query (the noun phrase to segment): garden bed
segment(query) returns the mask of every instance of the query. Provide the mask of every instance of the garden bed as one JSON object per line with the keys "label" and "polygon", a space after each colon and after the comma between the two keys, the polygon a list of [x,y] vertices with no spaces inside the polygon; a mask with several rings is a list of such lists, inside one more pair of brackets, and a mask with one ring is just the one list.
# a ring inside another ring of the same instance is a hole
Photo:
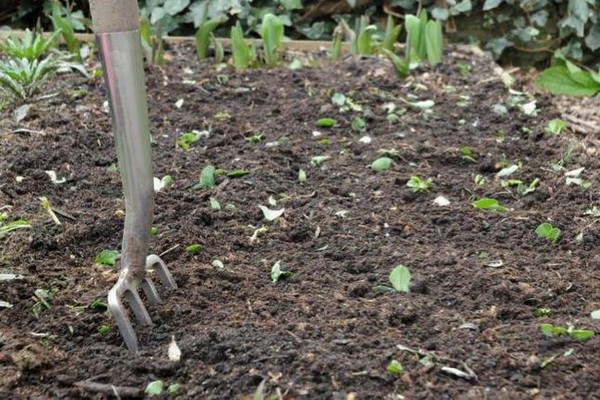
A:
{"label": "garden bed", "polygon": [[[8,219],[25,218],[33,227],[1,238],[0,271],[22,274],[24,279],[0,283],[1,299],[14,306],[0,311],[0,398],[102,398],[97,384],[112,385],[137,397],[152,380],[182,385],[181,398],[223,399],[251,398],[263,380],[265,393],[286,399],[509,398],[587,398],[600,393],[599,338],[579,341],[568,335],[543,337],[540,324],[599,331],[600,323],[589,314],[600,307],[598,291],[599,234],[596,217],[585,213],[598,203],[595,186],[598,180],[597,142],[568,132],[553,136],[545,131],[548,121],[559,116],[547,98],[538,94],[534,117],[529,97],[510,94],[490,60],[468,51],[448,50],[444,64],[400,82],[385,59],[349,57],[335,64],[314,55],[296,55],[312,67],[237,72],[194,61],[190,47],[174,48],[173,59],[163,68],[149,67],[147,79],[156,177],[173,176],[174,183],[157,193],[152,252],[163,255],[180,288],[161,292],[166,302],[149,308],[155,327],[137,327],[142,350],[130,354],[101,304],[119,272],[113,268],[93,264],[98,253],[120,247],[124,208],[110,123],[101,80],[88,80],[75,74],[58,78],[19,123],[7,112],[0,123],[0,206],[9,205]],[[413,273],[409,293],[382,290],[392,269],[402,263]],[[193,189],[207,164],[231,173],[217,174],[215,187]],[[534,230],[545,221],[562,230],[556,244],[537,236]],[[497,199],[509,212],[484,211],[471,204],[484,197]],[[183,132],[207,132],[186,152],[175,144]],[[48,309],[35,308],[34,290],[51,290],[55,296]],[[579,178],[593,183],[589,189],[565,181],[565,171],[586,167]],[[433,179],[431,190],[416,192],[406,185],[412,176]],[[167,350],[173,335],[183,355],[180,362],[168,361]],[[62,225],[57,225],[40,206],[40,196],[47,196]],[[378,173],[369,166],[383,155],[394,160],[390,169]],[[286,211],[275,221],[267,221],[258,205]],[[270,270],[277,261],[290,276],[273,283]],[[571,143],[574,151],[562,171],[555,165]],[[393,359],[404,366],[400,375],[386,370]],[[332,128],[315,126],[320,117],[338,121]],[[509,179],[520,179],[529,190],[501,184]],[[520,167],[508,177],[497,174],[512,164]],[[53,170],[63,183],[53,183],[46,171]],[[202,249],[193,255],[185,249],[197,242]]]}

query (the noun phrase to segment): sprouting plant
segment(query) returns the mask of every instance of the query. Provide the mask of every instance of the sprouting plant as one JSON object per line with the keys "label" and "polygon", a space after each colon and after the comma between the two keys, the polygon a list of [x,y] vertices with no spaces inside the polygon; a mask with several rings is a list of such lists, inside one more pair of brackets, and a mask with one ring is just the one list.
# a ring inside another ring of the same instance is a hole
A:
{"label": "sprouting plant", "polygon": [[[227,21],[226,16],[217,16],[207,20],[206,18],[209,2],[203,2],[200,6],[200,15],[198,28],[195,34],[196,53],[199,60],[204,59],[208,56],[209,45],[214,38],[213,31],[220,25]],[[217,53],[216,47],[214,52]]]}
{"label": "sprouting plant", "polygon": [[36,318],[40,316],[43,311],[51,309],[51,304],[54,298],[52,291],[44,289],[35,289],[33,298],[35,302],[32,308],[32,310]]}
{"label": "sprouting plant", "polygon": [[388,372],[394,375],[402,375],[404,371],[404,369],[401,363],[394,359],[392,360],[391,360],[386,369]]}
{"label": "sprouting plant", "polygon": [[119,252],[115,250],[103,250],[95,257],[94,264],[103,266],[114,267],[116,263],[120,256]]}
{"label": "sprouting plant", "polygon": [[395,267],[391,272],[389,276],[389,280],[395,290],[398,291],[408,293],[409,291],[409,287],[411,279],[411,274],[409,269],[405,266],[400,264]]}
{"label": "sprouting plant", "polygon": [[534,314],[537,317],[541,317],[548,316],[551,314],[551,310],[548,308],[547,308],[540,307],[535,309]]}
{"label": "sprouting plant", "polygon": [[402,29],[402,25],[397,25],[394,20],[394,18],[390,15],[388,15],[384,37],[382,42],[381,47],[393,52],[395,43],[397,42]]}
{"label": "sprouting plant", "polygon": [[321,166],[324,162],[330,158],[329,156],[315,156],[311,158],[310,163],[312,165],[316,167]]}
{"label": "sprouting plant", "polygon": [[509,209],[499,203],[499,201],[493,198],[483,198],[478,200],[477,200],[472,203],[473,206],[479,209],[492,211],[499,212],[503,213],[509,211]]}
{"label": "sprouting plant", "polygon": [[214,116],[215,120],[220,121],[226,121],[231,119],[231,114],[230,114],[227,112],[222,111],[220,112],[216,112]]}
{"label": "sprouting plant", "polygon": [[39,198],[42,209],[48,214],[56,225],[61,225],[61,223],[57,216],[53,210],[49,201],[47,197],[43,196]]}
{"label": "sprouting plant", "polygon": [[4,62],[0,62],[0,92],[13,99],[24,99],[32,96],[40,92],[43,86],[57,71],[59,64],[52,58],[47,58],[43,60],[37,60],[30,61],[25,58],[20,59],[11,59]]}
{"label": "sprouting plant", "polygon": [[32,227],[26,220],[21,219],[9,222],[5,222],[8,220],[8,214],[5,210],[10,209],[10,206],[2,206],[0,209],[0,238],[6,235],[10,232],[21,229],[27,229]]}
{"label": "sprouting plant", "polygon": [[152,64],[161,65],[165,63],[164,52],[164,41],[161,24],[156,24],[154,27],[147,16],[143,16],[140,20],[140,37],[141,35],[142,48],[145,54],[146,61]]}
{"label": "sprouting plant", "polygon": [[341,25],[337,25],[333,32],[332,39],[330,58],[333,60],[340,60],[342,57],[342,46],[344,34],[344,30]]}
{"label": "sprouting plant", "polygon": [[396,72],[397,76],[400,78],[405,78],[410,75],[410,63],[408,58],[403,58],[399,56],[392,51],[386,48],[382,48],[382,52],[392,63]]}
{"label": "sprouting plant", "polygon": [[253,144],[257,144],[261,142],[264,138],[264,134],[258,133],[255,134],[244,139]]}
{"label": "sprouting plant", "polygon": [[53,32],[50,36],[46,37],[37,32],[26,29],[21,38],[17,37],[16,35],[12,34],[3,41],[0,41],[0,51],[12,58],[17,59],[25,59],[32,61],[41,58],[49,48],[53,47],[60,32],[60,31]]}
{"label": "sprouting plant", "polygon": [[541,332],[544,337],[548,338],[556,336],[567,335],[574,339],[579,340],[587,340],[595,336],[595,332],[591,330],[576,329],[572,324],[567,324],[567,327],[560,326],[546,323],[540,325]]}
{"label": "sprouting plant", "polygon": [[338,121],[332,118],[321,118],[316,121],[316,125],[317,127],[326,128],[330,128],[335,126],[337,122]]}
{"label": "sprouting plant", "polygon": [[302,184],[306,183],[307,179],[307,175],[305,171],[303,169],[299,169],[298,174],[298,181],[301,185]]}
{"label": "sprouting plant", "polygon": [[75,35],[76,24],[82,25],[78,28],[84,27],[81,23],[77,21],[72,12],[72,4],[67,3],[67,5],[64,9],[59,1],[54,1],[51,12],[50,19],[56,32],[60,32],[62,38],[66,45],[69,52],[74,56],[76,61],[81,61],[80,48],[80,42]]}
{"label": "sprouting plant", "polygon": [[258,205],[258,206],[261,210],[263,213],[264,218],[269,221],[274,221],[281,217],[285,211],[285,207],[277,210],[272,210],[267,207],[262,205]]}
{"label": "sprouting plant", "polygon": [[552,163],[551,166],[554,171],[561,171],[565,169],[569,163],[571,158],[575,147],[571,144],[569,144],[563,151],[561,159],[557,162],[556,163]]}
{"label": "sprouting plant", "polygon": [[386,157],[381,157],[373,161],[371,165],[371,169],[377,172],[388,170],[391,166],[393,162],[392,158]]}
{"label": "sprouting plant", "polygon": [[281,279],[289,277],[292,275],[292,272],[288,271],[281,270],[281,261],[278,261],[272,266],[270,276],[273,283],[276,283]]}
{"label": "sprouting plant", "polygon": [[351,123],[351,127],[354,132],[360,133],[364,132],[367,128],[367,126],[366,122],[363,118],[359,117],[355,117],[352,121]]}
{"label": "sprouting plant", "polygon": [[459,151],[460,151],[461,157],[465,160],[471,162],[476,162],[476,161],[478,157],[477,153],[474,152],[471,147],[467,146],[463,146],[465,147],[461,147]]}
{"label": "sprouting plant", "polygon": [[434,66],[441,62],[442,58],[443,42],[442,29],[441,22],[437,20],[429,20],[426,10],[422,9],[418,17],[413,15],[406,15],[405,20],[405,26],[407,35],[406,56],[410,63],[417,62],[417,63],[427,59],[430,65]]}
{"label": "sprouting plant", "polygon": [[185,250],[188,254],[197,254],[201,251],[202,247],[203,246],[197,243],[193,243],[195,244],[188,245]]}
{"label": "sprouting plant", "polygon": [[176,141],[176,145],[182,149],[188,151],[194,143],[198,142],[202,137],[202,133],[197,131],[192,131],[190,132],[186,132],[180,135],[180,136]]}
{"label": "sprouting plant", "polygon": [[256,51],[254,45],[248,44],[244,37],[242,27],[239,21],[237,21],[236,25],[231,28],[231,44],[233,56],[233,62],[235,69],[242,70],[249,68],[256,61]]}
{"label": "sprouting plant", "polygon": [[549,240],[552,244],[556,244],[561,234],[561,230],[549,223],[542,223],[535,229],[535,233],[540,237]]}
{"label": "sprouting plant", "polygon": [[561,119],[553,119],[548,122],[548,123],[545,129],[546,132],[551,134],[558,135],[567,127],[567,122]]}
{"label": "sprouting plant", "polygon": [[413,175],[409,180],[406,185],[411,188],[413,192],[428,191],[430,190],[433,184],[432,178],[428,178],[425,180],[416,175]]}
{"label": "sprouting plant", "polygon": [[351,53],[357,55],[373,55],[377,47],[377,42],[375,34],[377,27],[369,23],[369,16],[361,16],[355,20],[355,25],[354,29],[350,28],[348,24],[344,19],[340,19],[339,26],[351,43]]}
{"label": "sprouting plant", "polygon": [[263,49],[265,64],[269,67],[275,67],[279,61],[280,57],[280,48],[283,41],[284,33],[284,28],[283,21],[278,17],[270,13],[268,13],[263,16],[261,33]]}
{"label": "sprouting plant", "polygon": [[215,167],[211,165],[206,165],[201,172],[199,182],[192,187],[192,189],[206,188],[208,189],[212,188],[216,185],[215,178]]}

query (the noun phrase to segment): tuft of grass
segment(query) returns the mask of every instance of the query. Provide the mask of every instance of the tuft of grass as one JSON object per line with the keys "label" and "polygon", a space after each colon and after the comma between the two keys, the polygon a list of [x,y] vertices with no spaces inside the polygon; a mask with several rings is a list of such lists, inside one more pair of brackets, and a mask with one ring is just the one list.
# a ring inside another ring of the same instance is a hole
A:
{"label": "tuft of grass", "polygon": [[60,30],[53,32],[50,36],[46,37],[37,32],[26,29],[21,38],[17,37],[14,33],[3,41],[0,41],[0,51],[14,59],[26,59],[29,61],[40,59],[49,49],[55,45],[57,39],[61,32]]}
{"label": "tuft of grass", "polygon": [[32,61],[25,58],[19,59],[11,59],[4,62],[0,62],[0,92],[12,100],[23,99],[31,97],[40,92],[42,88],[57,71],[59,67],[58,62],[52,58],[47,58],[41,61],[36,59]]}

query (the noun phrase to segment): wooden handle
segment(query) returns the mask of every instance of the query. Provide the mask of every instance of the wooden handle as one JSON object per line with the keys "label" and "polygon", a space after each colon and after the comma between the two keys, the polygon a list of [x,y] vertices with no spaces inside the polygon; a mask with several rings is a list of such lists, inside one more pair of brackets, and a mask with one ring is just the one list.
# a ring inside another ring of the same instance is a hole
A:
{"label": "wooden handle", "polygon": [[139,12],[137,0],[90,0],[90,7],[93,23],[93,28],[95,33],[105,33],[131,31],[139,29]]}

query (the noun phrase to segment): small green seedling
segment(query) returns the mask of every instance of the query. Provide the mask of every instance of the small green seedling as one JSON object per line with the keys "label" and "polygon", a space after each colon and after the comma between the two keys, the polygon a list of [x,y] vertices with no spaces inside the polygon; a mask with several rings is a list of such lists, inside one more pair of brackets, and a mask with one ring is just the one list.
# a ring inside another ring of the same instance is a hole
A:
{"label": "small green seedling", "polygon": [[336,61],[342,59],[342,47],[344,35],[344,31],[343,26],[339,25],[334,29],[332,36],[332,40],[330,58]]}
{"label": "small green seedling", "polygon": [[195,131],[190,131],[192,132],[187,132],[180,135],[176,142],[176,145],[185,151],[188,151],[192,145],[199,141],[203,136],[201,132]]}
{"label": "small green seedling", "polygon": [[95,257],[94,264],[102,266],[114,267],[118,258],[119,260],[120,254],[117,250],[103,250]]}
{"label": "small green seedling", "polygon": [[246,170],[240,169],[237,170],[227,171],[225,175],[229,178],[239,178],[248,175],[250,172]]}
{"label": "small green seedling", "polygon": [[211,209],[217,211],[222,209],[220,202],[215,198],[210,196],[209,201]]}
{"label": "small green seedling", "polygon": [[555,135],[560,135],[560,134],[563,130],[567,128],[567,122],[561,119],[553,119],[548,122],[547,128],[546,126],[545,130],[546,132]]}
{"label": "small green seedling", "polygon": [[199,253],[202,249],[202,245],[198,244],[197,242],[186,247],[185,251],[189,254],[190,254],[194,255]]}
{"label": "small green seedling", "polygon": [[391,360],[386,369],[388,372],[394,375],[401,375],[404,373],[404,369],[401,363],[394,359],[392,360]]}
{"label": "small green seedling", "polygon": [[98,333],[102,334],[104,335],[109,333],[112,331],[112,327],[109,325],[103,324],[98,327]]}
{"label": "small green seedling", "polygon": [[491,198],[482,198],[472,203],[473,206],[479,209],[490,211],[499,212],[503,213],[509,211],[509,209],[499,203],[497,199]]}
{"label": "small green seedling", "polygon": [[459,149],[462,158],[467,161],[475,163],[477,161],[478,157],[477,153],[474,152],[471,147],[465,146]]}
{"label": "small green seedling", "polygon": [[389,280],[393,287],[396,291],[408,293],[409,291],[409,287],[411,279],[411,274],[409,270],[406,266],[402,265],[397,265],[392,271],[389,276]]}
{"label": "small green seedling", "polygon": [[15,100],[18,99],[26,99],[33,96],[41,91],[42,87],[53,77],[59,68],[59,64],[53,57],[49,57],[42,60],[37,60],[30,61],[24,58],[20,59],[11,59],[7,61],[0,61],[0,94],[4,94],[7,99]]}
{"label": "small green seedling", "polygon": [[277,261],[272,267],[270,275],[271,279],[273,283],[277,283],[280,279],[286,278],[291,276],[293,273],[289,271],[285,271],[281,270],[281,261]]}
{"label": "small green seedling", "polygon": [[387,157],[383,157],[376,159],[371,165],[371,169],[377,172],[385,171],[389,169],[392,165],[393,161],[391,158]]}
{"label": "small green seedling", "polygon": [[257,144],[263,141],[264,137],[264,134],[258,133],[257,133],[253,135],[245,138],[245,140],[253,144]]}
{"label": "small green seedling", "polygon": [[409,180],[406,185],[411,188],[412,192],[419,192],[423,191],[428,192],[431,188],[433,184],[432,178],[428,178],[425,180],[419,177],[420,176],[413,175]]}
{"label": "small green seedling", "polygon": [[334,119],[330,118],[321,118],[316,121],[316,126],[323,128],[329,128],[334,127],[337,123],[338,122]]}
{"label": "small green seedling", "polygon": [[570,324],[566,327],[549,324],[545,323],[540,325],[543,336],[547,338],[564,335],[567,335],[574,339],[579,340],[586,340],[590,339],[595,336],[595,331],[590,330],[575,329],[573,325]]}
{"label": "small green seedling", "polygon": [[57,216],[53,210],[49,201],[46,196],[43,196],[39,198],[42,209],[48,214],[56,225],[61,225],[61,223]]}
{"label": "small green seedling", "polygon": [[147,385],[145,389],[145,393],[150,396],[158,396],[162,394],[164,390],[164,382],[161,380],[156,380],[151,382]]}
{"label": "small green seedling", "polygon": [[155,177],[153,178],[154,192],[158,192],[170,186],[174,183],[174,179],[170,175],[166,175],[161,178]]}
{"label": "small green seedling", "polygon": [[150,20],[147,16],[143,16],[140,20],[140,32],[142,48],[144,52],[146,60],[149,64],[161,65],[165,63],[164,39],[161,24],[159,23],[153,26]]}
{"label": "small green seedling", "polygon": [[534,315],[537,317],[543,317],[548,316],[551,314],[551,310],[548,308],[536,308],[534,312]]}
{"label": "small green seedling", "polygon": [[569,163],[573,153],[574,149],[575,148],[573,144],[569,144],[563,151],[561,159],[557,162],[556,163],[552,163],[551,166],[554,171],[561,171],[565,169]]}
{"label": "small green seedling", "polygon": [[[8,212],[0,212],[0,238],[9,233],[16,230],[23,229],[28,229],[32,226],[25,220],[21,219],[10,222],[5,222],[8,218]],[[5,209],[11,206],[6,206],[4,207],[0,207],[0,210]]]}
{"label": "small green seedling", "polygon": [[397,42],[402,29],[402,25],[397,25],[393,17],[388,14],[385,33],[382,41],[381,48],[386,49],[390,51],[394,51],[394,46]]}
{"label": "small green seedling", "polygon": [[365,131],[367,127],[366,121],[362,118],[360,117],[356,117],[352,120],[351,125],[351,127],[354,132],[361,133]]}
{"label": "small green seedling", "polygon": [[301,168],[298,172],[298,182],[301,184],[303,184],[307,182],[307,176],[306,172],[302,169]]}
{"label": "small green seedling", "polygon": [[182,390],[184,386],[182,384],[178,383],[173,383],[175,384],[170,384],[167,389],[167,394],[172,395],[170,396],[175,396],[181,393]]}
{"label": "small green seedling", "polygon": [[549,240],[552,244],[556,244],[560,236],[561,232],[560,228],[555,227],[549,223],[542,223],[535,229],[535,233],[540,237]]}
{"label": "small green seedling", "polygon": [[324,162],[330,158],[329,156],[315,156],[311,158],[310,163],[312,165],[316,167],[321,166]]}
{"label": "small green seedling", "polygon": [[52,291],[44,289],[36,289],[34,292],[34,296],[33,298],[35,302],[32,308],[34,315],[38,318],[43,311],[51,309],[51,304],[54,298]]}
{"label": "small green seedling", "polygon": [[208,189],[212,188],[216,185],[215,178],[215,167],[211,165],[208,165],[202,169],[200,176],[200,179],[198,183],[191,188],[195,189],[205,188]]}

